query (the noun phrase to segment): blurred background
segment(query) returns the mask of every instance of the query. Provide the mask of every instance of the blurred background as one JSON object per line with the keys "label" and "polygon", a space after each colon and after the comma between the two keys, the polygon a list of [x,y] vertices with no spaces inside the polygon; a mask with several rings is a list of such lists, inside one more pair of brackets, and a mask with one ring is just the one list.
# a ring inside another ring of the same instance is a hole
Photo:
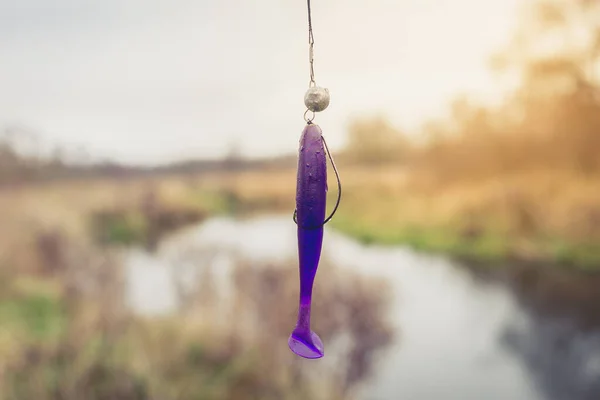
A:
{"label": "blurred background", "polygon": [[[0,0],[0,400],[340,399],[375,400],[598,400],[600,394],[600,2],[593,0],[371,0],[313,0],[316,82],[332,92],[331,106],[317,117],[342,176],[343,203],[326,230],[322,259],[316,281],[313,328],[324,339],[326,356],[318,361],[299,359],[287,349],[287,339],[296,321],[298,290],[296,227],[292,221],[298,141],[305,122],[303,97],[309,81],[307,16],[305,1],[18,0]],[[330,170],[330,210],[337,195]]]}

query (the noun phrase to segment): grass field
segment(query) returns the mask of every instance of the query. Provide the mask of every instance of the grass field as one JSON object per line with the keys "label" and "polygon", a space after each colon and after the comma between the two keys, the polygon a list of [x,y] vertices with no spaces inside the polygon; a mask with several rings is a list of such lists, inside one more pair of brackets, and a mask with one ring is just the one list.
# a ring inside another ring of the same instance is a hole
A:
{"label": "grass field", "polygon": [[[374,166],[340,165],[343,187],[342,204],[331,223],[333,227],[366,243],[405,244],[422,251],[432,251],[483,261],[519,260],[546,261],[578,268],[595,268],[600,266],[600,191],[597,178],[576,176],[565,173],[542,171],[499,176],[492,181],[488,180],[442,184],[409,174],[404,167],[393,165]],[[0,226],[5,247],[13,248],[27,242],[27,230],[34,229],[40,231],[56,227],[82,239],[94,239],[90,234],[94,220],[98,221],[108,241],[128,243],[146,237],[150,217],[158,214],[155,230],[169,230],[216,213],[246,214],[267,212],[292,214],[295,197],[295,169],[267,170],[244,172],[225,172],[183,177],[171,176],[116,181],[67,182],[4,190],[0,202]],[[333,205],[337,193],[331,170],[329,204]]]}
{"label": "grass field", "polygon": [[[417,177],[400,166],[392,165],[375,167],[342,165],[343,199],[337,214],[331,223],[333,227],[366,243],[405,244],[422,251],[438,252],[479,261],[494,261],[513,260],[549,262],[575,268],[592,269],[600,267],[600,188],[598,178],[550,171],[507,174],[492,180],[466,181],[444,184]],[[204,191],[211,193],[226,193],[231,200],[230,209],[242,212],[259,211],[292,212],[295,198],[295,170],[213,175],[204,181]],[[330,173],[329,205],[333,205],[337,194],[335,184]]]}

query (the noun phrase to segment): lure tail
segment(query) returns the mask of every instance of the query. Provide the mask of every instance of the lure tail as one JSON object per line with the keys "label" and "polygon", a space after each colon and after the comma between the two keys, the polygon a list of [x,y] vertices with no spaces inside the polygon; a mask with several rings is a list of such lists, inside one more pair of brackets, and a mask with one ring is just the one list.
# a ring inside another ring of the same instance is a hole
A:
{"label": "lure tail", "polygon": [[323,344],[318,335],[310,329],[310,320],[312,291],[321,253],[323,237],[323,225],[325,220],[327,185],[327,164],[322,132],[319,126],[312,124],[308,124],[301,135],[298,163],[296,210],[298,230],[299,271],[300,275],[300,293],[298,319],[297,324],[288,341],[290,349],[296,354],[305,358],[319,358],[324,355]]}

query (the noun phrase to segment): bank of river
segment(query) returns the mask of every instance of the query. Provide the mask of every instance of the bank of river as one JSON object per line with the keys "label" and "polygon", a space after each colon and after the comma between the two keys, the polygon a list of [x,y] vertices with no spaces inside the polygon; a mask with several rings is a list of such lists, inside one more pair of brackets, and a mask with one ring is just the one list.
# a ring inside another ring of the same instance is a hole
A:
{"label": "bank of river", "polygon": [[405,245],[419,251],[442,254],[481,266],[506,266],[511,263],[543,263],[554,268],[596,272],[600,272],[600,246],[596,243],[578,243],[547,237],[516,238],[494,229],[474,230],[453,226],[386,224],[370,221],[358,215],[338,215],[331,223],[338,231],[353,237],[364,244]]}

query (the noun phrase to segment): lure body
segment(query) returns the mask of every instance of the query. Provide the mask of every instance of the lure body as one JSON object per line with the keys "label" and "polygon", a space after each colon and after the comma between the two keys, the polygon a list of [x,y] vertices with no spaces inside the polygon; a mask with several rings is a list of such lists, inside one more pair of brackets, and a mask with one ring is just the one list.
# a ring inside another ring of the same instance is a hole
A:
{"label": "lure body", "polygon": [[323,345],[321,339],[310,328],[310,316],[313,285],[320,259],[323,237],[323,226],[326,210],[327,178],[327,164],[321,129],[318,125],[308,124],[303,131],[300,142],[297,177],[296,210],[299,260],[300,292],[298,318],[297,324],[288,341],[290,349],[296,354],[305,358],[319,358],[323,356]]}

